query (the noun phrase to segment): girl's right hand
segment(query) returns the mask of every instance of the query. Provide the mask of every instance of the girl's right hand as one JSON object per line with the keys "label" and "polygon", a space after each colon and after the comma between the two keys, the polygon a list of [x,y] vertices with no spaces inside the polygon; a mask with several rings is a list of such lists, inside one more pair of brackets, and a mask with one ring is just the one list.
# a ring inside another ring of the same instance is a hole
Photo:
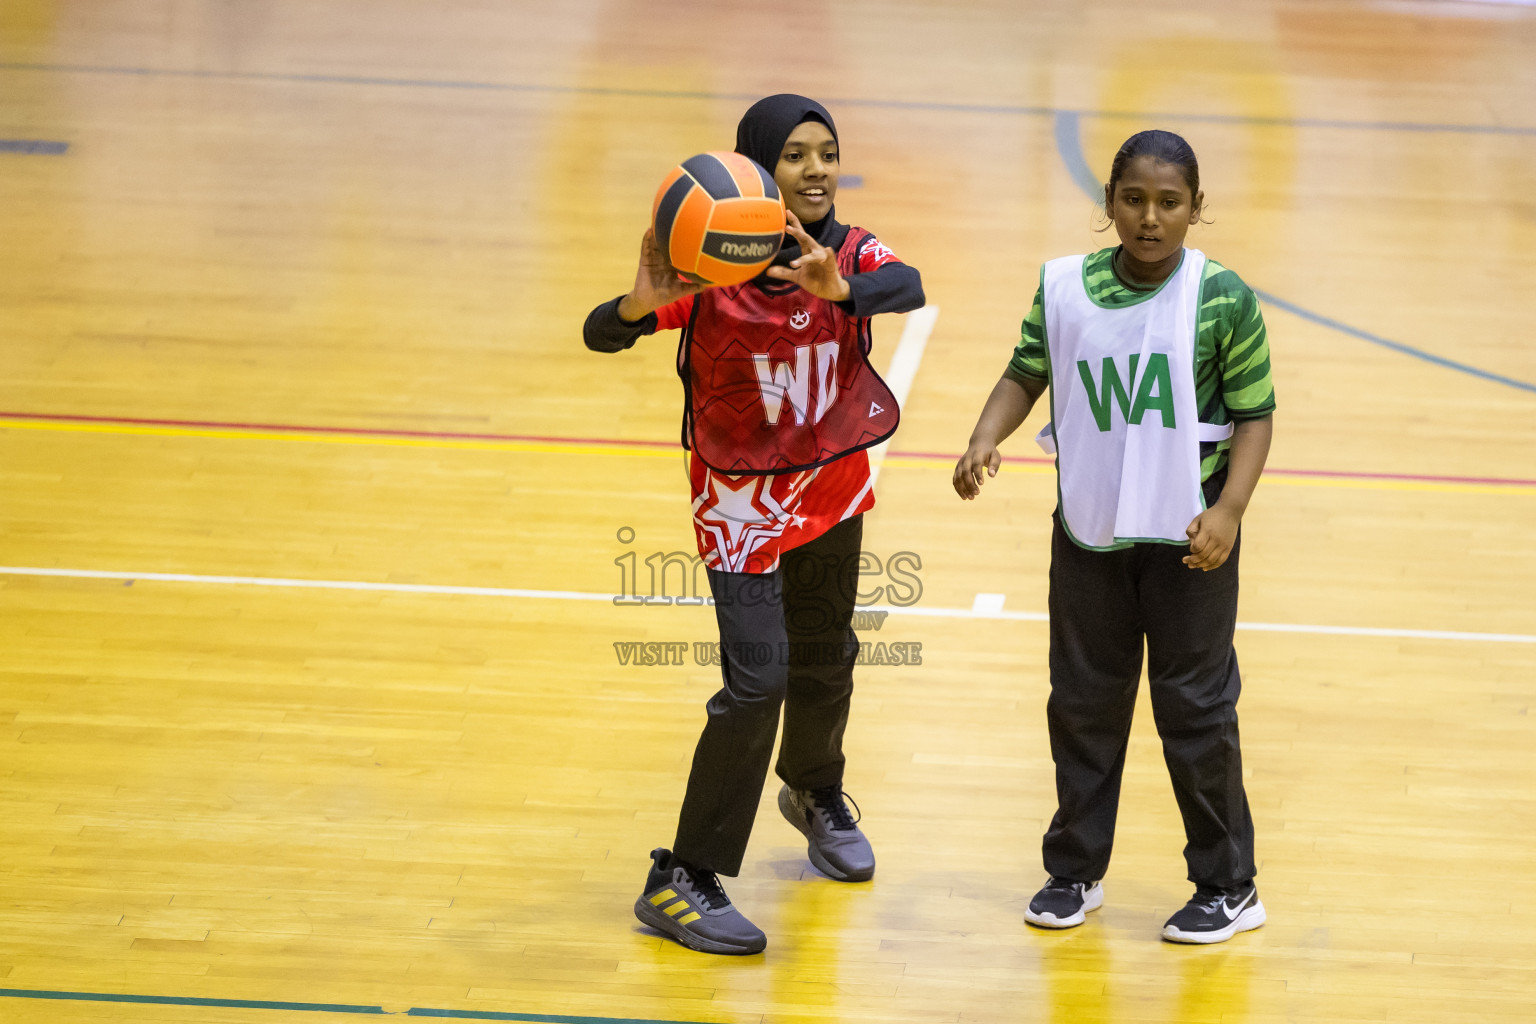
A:
{"label": "girl's right hand", "polygon": [[986,477],[996,475],[1001,464],[1001,457],[995,444],[973,442],[959,460],[954,472],[953,485],[961,499],[972,500],[978,495]]}
{"label": "girl's right hand", "polygon": [[680,277],[656,241],[653,228],[647,228],[643,236],[639,263],[634,288],[619,302],[618,313],[623,320],[633,323],[643,318],[648,314],[679,299],[703,291],[703,285],[690,282]]}

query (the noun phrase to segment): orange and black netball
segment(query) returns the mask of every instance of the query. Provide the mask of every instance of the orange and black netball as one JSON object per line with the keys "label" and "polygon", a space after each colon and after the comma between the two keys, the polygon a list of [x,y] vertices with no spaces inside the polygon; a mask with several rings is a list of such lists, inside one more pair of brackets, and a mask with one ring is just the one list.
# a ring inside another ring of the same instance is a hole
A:
{"label": "orange and black netball", "polygon": [[754,278],[770,264],[780,249],[786,223],[784,203],[770,173],[751,159],[735,152],[715,151],[695,155],[670,171],[657,191],[653,205],[653,226],[657,244],[680,274],[695,282],[713,285],[737,284]]}

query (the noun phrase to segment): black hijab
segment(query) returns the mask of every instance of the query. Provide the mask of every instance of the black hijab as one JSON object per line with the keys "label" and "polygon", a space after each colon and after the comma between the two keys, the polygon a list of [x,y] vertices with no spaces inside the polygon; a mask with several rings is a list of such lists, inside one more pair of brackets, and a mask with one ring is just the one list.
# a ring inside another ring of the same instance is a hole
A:
{"label": "black hijab", "polygon": [[798,125],[808,120],[823,122],[837,142],[837,130],[829,112],[820,104],[805,97],[793,94],[777,94],[758,101],[744,114],[738,126],[735,151],[752,159],[763,167],[772,175],[788,137]]}
{"label": "black hijab", "polygon": [[[738,125],[735,151],[752,159],[773,175],[784,145],[795,128],[806,121],[818,121],[824,124],[837,142],[837,130],[830,114],[822,105],[811,99],[795,94],[776,94],[757,101],[745,113]],[[835,223],[835,205],[821,221],[803,225],[808,233],[821,244],[827,244],[826,235]],[[782,265],[799,256],[799,246],[787,232],[779,255],[774,261],[774,265]]]}

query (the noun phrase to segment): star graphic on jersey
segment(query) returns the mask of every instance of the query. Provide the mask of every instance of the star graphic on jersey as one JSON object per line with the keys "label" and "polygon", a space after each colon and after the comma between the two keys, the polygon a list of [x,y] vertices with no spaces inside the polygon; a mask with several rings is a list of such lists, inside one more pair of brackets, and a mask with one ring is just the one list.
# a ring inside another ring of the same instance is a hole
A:
{"label": "star graphic on jersey", "polygon": [[765,477],[759,476],[744,476],[735,479],[711,472],[708,477],[709,499],[697,514],[701,522],[724,525],[729,538],[729,546],[734,548],[739,545],[743,531],[750,526],[766,525],[772,521],[771,513],[761,507],[756,500]]}
{"label": "star graphic on jersey", "polygon": [[[757,475],[726,475],[707,469],[691,504],[695,529],[699,533],[701,549],[711,568],[732,572],[746,572],[754,554],[792,525],[803,526],[808,518],[789,511],[797,505],[803,490],[822,472],[819,467],[809,471],[775,476]],[[777,564],[775,552],[771,560]],[[761,568],[751,571],[769,571]]]}

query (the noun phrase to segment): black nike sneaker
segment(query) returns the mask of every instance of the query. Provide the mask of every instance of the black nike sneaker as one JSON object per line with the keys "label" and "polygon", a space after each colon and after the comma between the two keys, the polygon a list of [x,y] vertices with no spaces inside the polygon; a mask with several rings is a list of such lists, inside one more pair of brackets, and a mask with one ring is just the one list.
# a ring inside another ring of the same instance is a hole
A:
{"label": "black nike sneaker", "polygon": [[1239,932],[1256,929],[1266,922],[1266,911],[1259,899],[1254,885],[1251,881],[1233,889],[1220,889],[1201,885],[1187,904],[1167,921],[1161,937],[1170,942],[1204,944],[1226,941]]}
{"label": "black nike sneaker", "polygon": [[1052,876],[1031,900],[1025,914],[1025,921],[1040,928],[1061,929],[1075,927],[1084,923],[1086,913],[1099,909],[1103,902],[1102,884],[1098,882],[1079,882]]}

